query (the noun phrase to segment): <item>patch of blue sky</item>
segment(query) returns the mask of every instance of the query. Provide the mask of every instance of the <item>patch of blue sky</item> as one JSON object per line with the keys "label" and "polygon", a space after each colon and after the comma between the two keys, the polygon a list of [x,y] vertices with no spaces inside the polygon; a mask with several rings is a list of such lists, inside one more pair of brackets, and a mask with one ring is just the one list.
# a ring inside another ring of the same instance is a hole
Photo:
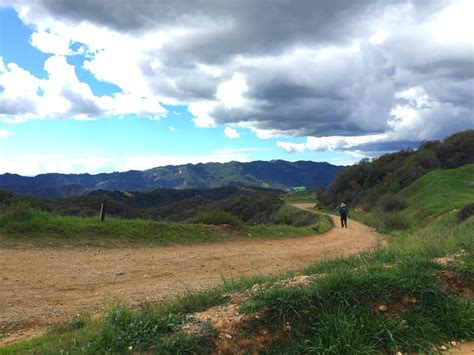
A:
{"label": "patch of blue sky", "polygon": [[[141,170],[170,164],[179,165],[188,162],[192,163],[213,161],[220,162],[233,160],[242,161],[269,160],[280,159],[289,161],[306,160],[328,162],[338,165],[350,165],[360,159],[343,152],[319,152],[309,151],[289,153],[277,147],[275,138],[264,140],[259,139],[249,130],[239,129],[241,136],[237,139],[231,140],[224,136],[222,127],[210,128],[195,128],[190,120],[182,117],[168,117],[157,121],[129,116],[121,119],[110,117],[92,121],[58,120],[50,119],[29,121],[15,125],[0,125],[12,134],[0,140],[0,158],[10,162],[9,172],[27,175],[56,171],[100,173],[136,169]],[[65,171],[54,166],[72,166]],[[93,162],[98,159],[100,163],[88,163],[88,158]],[[15,161],[21,162],[21,166],[15,167]],[[175,127],[175,131],[170,131],[169,126]],[[132,162],[138,157],[138,163]],[[130,158],[132,163],[126,163]]]}
{"label": "patch of blue sky", "polygon": [[[0,54],[5,64],[14,63],[26,70],[36,77],[42,79],[47,79],[48,75],[44,68],[44,63],[53,54],[44,53],[32,46],[30,42],[33,29],[25,25],[18,17],[17,13],[12,9],[0,7]],[[111,83],[97,80],[94,75],[87,70],[83,69],[84,56],[80,54],[73,54],[67,57],[67,62],[75,67],[76,74],[79,80],[88,84],[95,96],[109,96],[122,91],[119,87]],[[73,53],[77,53],[78,49],[83,45],[80,43],[73,43],[71,46]]]}
{"label": "patch of blue sky", "polygon": [[[82,54],[75,54],[67,56],[67,62],[75,67],[75,71],[79,81],[87,83],[90,87],[92,91],[95,96],[112,96],[113,94],[122,92],[122,90],[115,84],[104,81],[97,80],[95,76],[88,70],[84,69],[83,65],[85,58]],[[72,49],[76,48],[73,44]]]}
{"label": "patch of blue sky", "polygon": [[[62,120],[49,119],[28,121],[17,125],[5,125],[8,130],[13,133],[15,139],[0,139],[0,146],[9,145],[10,149],[18,153],[26,153],[30,152],[41,153],[59,152],[64,153],[76,153],[99,150],[117,156],[148,155],[180,156],[195,155],[202,155],[207,154],[218,146],[225,146],[228,140],[222,133],[222,128],[196,129],[188,117],[170,117],[154,120],[127,116],[123,118],[107,117],[92,121]],[[170,126],[175,128],[174,132],[170,130]]]}
{"label": "patch of blue sky", "polygon": [[44,69],[44,63],[51,55],[42,52],[30,45],[30,40],[33,30],[24,24],[18,17],[14,10],[7,8],[0,7],[0,54],[5,64],[11,63],[15,63],[35,76],[41,79],[47,79],[47,73]]}

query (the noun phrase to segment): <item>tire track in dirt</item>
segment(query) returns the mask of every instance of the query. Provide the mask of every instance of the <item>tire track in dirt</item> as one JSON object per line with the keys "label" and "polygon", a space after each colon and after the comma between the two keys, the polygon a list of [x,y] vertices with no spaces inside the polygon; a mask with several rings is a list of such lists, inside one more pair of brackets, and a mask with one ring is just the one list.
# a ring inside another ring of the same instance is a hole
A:
{"label": "tire track in dirt", "polygon": [[[221,284],[223,278],[237,278],[244,275],[269,274],[295,270],[315,261],[355,254],[375,247],[380,243],[380,239],[372,228],[351,220],[348,229],[340,228],[336,217],[331,216],[335,222],[335,228],[321,235],[273,240],[240,240],[194,245],[177,245],[162,247],[144,247],[109,249],[86,248],[0,249],[0,334],[0,345],[10,343],[23,338],[39,335],[51,325],[64,322],[78,315],[100,313],[112,302],[122,302],[132,305],[148,302],[157,302],[167,297],[172,297],[188,291],[198,291]],[[309,204],[296,204],[300,208],[310,208]]]}

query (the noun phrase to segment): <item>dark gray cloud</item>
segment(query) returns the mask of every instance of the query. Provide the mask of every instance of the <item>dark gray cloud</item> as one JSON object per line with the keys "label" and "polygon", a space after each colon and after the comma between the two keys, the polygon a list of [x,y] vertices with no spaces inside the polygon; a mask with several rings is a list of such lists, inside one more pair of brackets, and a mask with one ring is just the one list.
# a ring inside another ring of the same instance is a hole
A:
{"label": "dark gray cloud", "polygon": [[[346,31],[348,27],[353,26],[381,7],[378,0],[353,1],[349,0],[301,0],[296,2],[289,0],[278,1],[264,0],[259,1],[249,0],[235,1],[205,0],[136,0],[132,2],[127,0],[103,0],[99,1],[89,0],[78,1],[72,0],[40,0],[27,3],[35,13],[49,14],[56,18],[64,19],[76,22],[87,21],[115,29],[122,32],[138,31],[179,26],[201,26],[207,23],[214,23],[226,27],[230,26],[242,32],[244,37],[262,42],[266,39],[287,38],[287,41],[295,42],[319,35],[319,41],[332,41]],[[385,6],[402,1],[385,1]]]}
{"label": "dark gray cloud", "polygon": [[386,153],[390,152],[397,151],[404,149],[414,149],[420,146],[423,141],[413,141],[399,140],[397,141],[381,142],[362,144],[356,147],[359,150],[368,153],[368,155],[377,155],[382,152]]}
{"label": "dark gray cloud", "polygon": [[[148,31],[165,31],[178,27],[192,30],[177,41],[166,44],[161,54],[164,63],[171,66],[178,62],[187,63],[196,61],[210,63],[224,63],[231,57],[237,55],[253,55],[262,54],[273,55],[286,51],[293,46],[302,45],[308,46],[346,44],[359,37],[364,36],[373,19],[381,15],[391,4],[403,4],[404,0],[387,0],[382,3],[378,0],[353,1],[349,0],[302,0],[298,1],[286,0],[277,1],[263,0],[222,1],[218,0],[184,0],[180,1],[168,0],[137,0],[132,2],[127,0],[86,0],[82,1],[68,0],[40,0],[28,3],[35,16],[51,16],[62,21],[77,24],[86,21],[124,33],[134,33],[139,36]],[[430,2],[417,2],[417,7],[426,11],[432,11]]]}
{"label": "dark gray cloud", "polygon": [[35,101],[22,98],[14,99],[8,98],[4,98],[0,96],[0,115],[10,115],[14,116],[36,111],[37,106]]}
{"label": "dark gray cloud", "polygon": [[65,98],[71,103],[71,109],[65,114],[72,116],[82,114],[90,118],[99,117],[104,114],[103,110],[91,99],[85,98],[76,92],[68,88],[62,90],[61,94]]}

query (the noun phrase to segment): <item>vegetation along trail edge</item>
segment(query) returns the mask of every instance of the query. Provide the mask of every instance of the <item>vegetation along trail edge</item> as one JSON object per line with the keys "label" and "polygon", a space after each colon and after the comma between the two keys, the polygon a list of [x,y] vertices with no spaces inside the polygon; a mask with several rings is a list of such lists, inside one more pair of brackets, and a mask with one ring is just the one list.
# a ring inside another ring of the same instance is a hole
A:
{"label": "vegetation along trail edge", "polygon": [[[348,229],[339,228],[337,222],[335,228],[323,234],[313,236],[272,240],[241,240],[195,245],[176,245],[164,247],[145,247],[108,249],[86,248],[0,249],[0,332],[8,335],[0,339],[0,345],[13,342],[20,339],[41,334],[49,325],[64,322],[78,315],[100,313],[110,302],[119,301],[133,305],[148,302],[154,302],[189,291],[199,291],[221,284],[223,277],[228,279],[258,274],[266,275],[296,270],[310,263],[330,258],[352,255],[376,247],[381,241],[373,229],[350,219]],[[308,204],[298,204],[298,208],[310,208]]]}

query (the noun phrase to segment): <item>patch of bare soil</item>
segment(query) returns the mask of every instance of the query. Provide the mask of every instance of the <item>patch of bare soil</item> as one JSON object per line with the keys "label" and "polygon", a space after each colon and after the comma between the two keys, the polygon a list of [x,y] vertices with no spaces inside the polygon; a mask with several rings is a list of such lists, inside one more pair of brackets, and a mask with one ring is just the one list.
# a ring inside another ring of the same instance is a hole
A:
{"label": "patch of bare soil", "polygon": [[250,324],[260,317],[260,313],[250,314],[252,313],[241,314],[239,311],[239,304],[232,303],[227,305],[213,307],[204,311],[194,314],[194,318],[193,322],[184,326],[183,330],[192,333],[199,332],[209,324],[217,333],[217,342],[214,354],[245,354],[250,351],[256,354],[264,350],[266,345],[271,342],[271,337],[267,330],[260,328],[255,329],[251,334],[243,335]]}
{"label": "patch of bare soil", "polygon": [[[252,294],[277,287],[296,287],[301,288],[306,287],[323,275],[319,275],[316,277],[303,275],[299,275],[289,279],[280,281],[261,284],[255,284],[250,290],[240,293],[234,293],[230,295],[230,301],[228,304],[210,308],[192,315],[192,321],[184,325],[182,329],[190,334],[202,332],[207,326],[211,326],[217,333],[217,342],[214,354],[231,354],[235,355],[254,354],[258,354],[265,350],[266,346],[272,341],[272,335],[263,327],[258,324],[258,320],[264,316],[263,312],[248,313],[240,314],[240,306],[248,300]],[[282,333],[287,333],[291,331],[291,327],[288,323],[283,326]]]}
{"label": "patch of bare soil", "polygon": [[471,278],[464,278],[459,274],[455,272],[447,270],[439,271],[443,282],[443,290],[448,293],[467,298],[474,300],[474,280]]}
{"label": "patch of bare soil", "polygon": [[[68,249],[57,248],[43,249],[0,249],[0,345],[10,343],[26,337],[35,336],[43,332],[51,325],[64,322],[78,315],[101,313],[107,305],[116,300],[132,305],[148,302],[155,302],[190,291],[199,291],[222,284],[222,278],[237,278],[244,275],[269,274],[295,270],[313,262],[331,258],[348,256],[376,247],[380,240],[373,229],[351,220],[347,229],[338,227],[338,221],[334,217],[336,227],[324,234],[306,237],[271,240],[242,240],[196,245],[178,245],[163,247],[144,247],[100,250],[88,248]],[[299,205],[301,209],[312,205]]]}
{"label": "patch of bare soil", "polygon": [[474,341],[465,342],[461,342],[453,341],[453,344],[449,344],[450,346],[447,351],[446,353],[448,354],[463,355],[474,354]]}

